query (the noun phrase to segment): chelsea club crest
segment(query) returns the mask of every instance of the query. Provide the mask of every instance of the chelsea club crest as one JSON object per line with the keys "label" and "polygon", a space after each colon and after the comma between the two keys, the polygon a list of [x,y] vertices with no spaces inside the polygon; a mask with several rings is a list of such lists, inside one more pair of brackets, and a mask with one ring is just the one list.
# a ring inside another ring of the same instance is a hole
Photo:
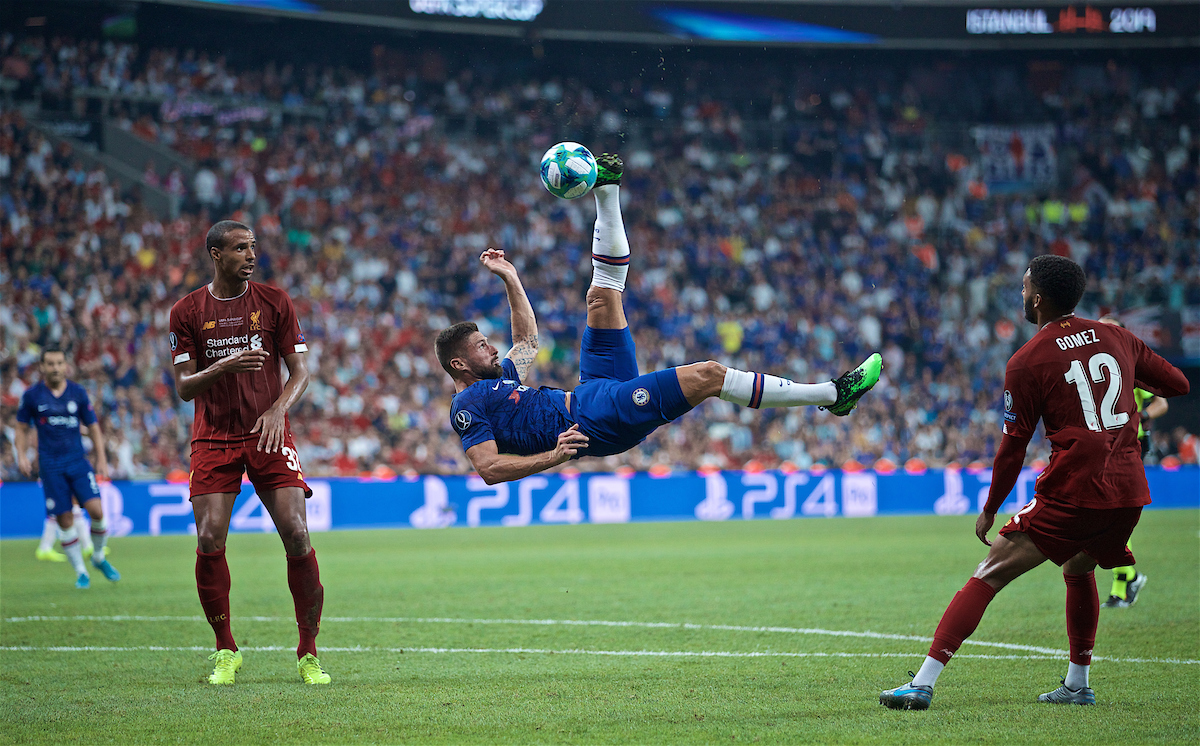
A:
{"label": "chelsea club crest", "polygon": [[650,392],[645,388],[638,388],[633,392],[632,397],[633,401],[636,406],[641,407],[649,403],[650,399]]}

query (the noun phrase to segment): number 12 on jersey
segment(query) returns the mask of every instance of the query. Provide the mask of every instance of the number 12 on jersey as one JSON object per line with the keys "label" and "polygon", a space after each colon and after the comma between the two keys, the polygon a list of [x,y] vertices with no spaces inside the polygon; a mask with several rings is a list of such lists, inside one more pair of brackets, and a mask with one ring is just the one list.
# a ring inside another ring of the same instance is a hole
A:
{"label": "number 12 on jersey", "polygon": [[1121,391],[1122,375],[1119,365],[1114,357],[1107,353],[1097,353],[1090,358],[1087,365],[1091,380],[1096,383],[1102,383],[1106,380],[1105,371],[1107,371],[1109,384],[1102,400],[1098,416],[1095,399],[1082,361],[1074,359],[1064,377],[1067,382],[1075,385],[1080,397],[1085,423],[1090,430],[1099,432],[1105,429],[1121,429],[1129,420],[1129,413],[1115,411]]}

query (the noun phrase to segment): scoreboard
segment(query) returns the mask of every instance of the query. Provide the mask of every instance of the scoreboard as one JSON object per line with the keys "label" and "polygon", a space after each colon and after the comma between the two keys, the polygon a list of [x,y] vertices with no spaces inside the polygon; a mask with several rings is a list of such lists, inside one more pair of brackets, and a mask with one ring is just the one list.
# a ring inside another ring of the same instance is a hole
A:
{"label": "scoreboard", "polygon": [[999,0],[990,4],[947,0],[824,0],[446,0],[158,0],[169,4],[218,8],[411,30],[570,40],[589,40],[660,44],[740,44],[808,46],[851,46],[908,49],[1049,49],[1133,47],[1200,47],[1200,0],[1163,0],[1148,4],[1018,2]]}

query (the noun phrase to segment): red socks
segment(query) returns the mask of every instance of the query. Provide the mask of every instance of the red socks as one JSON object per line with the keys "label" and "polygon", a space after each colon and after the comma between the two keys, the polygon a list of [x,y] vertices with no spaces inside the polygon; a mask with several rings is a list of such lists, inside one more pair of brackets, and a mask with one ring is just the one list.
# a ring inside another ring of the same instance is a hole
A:
{"label": "red socks", "polygon": [[211,553],[201,553],[198,548],[195,572],[199,598],[206,617],[213,629],[216,636],[216,649],[238,650],[231,633],[229,596],[231,584],[230,575],[224,550]]}
{"label": "red socks", "polygon": [[1099,600],[1093,571],[1083,575],[1063,574],[1066,587],[1066,624],[1069,642],[1070,662],[1082,666],[1090,665],[1098,625],[1099,609]]}
{"label": "red socks", "polygon": [[316,638],[319,631],[321,614],[323,603],[323,588],[319,579],[319,571],[314,549],[304,556],[287,556],[288,568],[288,582],[294,601],[296,619],[299,631],[299,643],[296,654],[300,659],[306,654],[316,655]]}
{"label": "red socks", "polygon": [[[941,663],[946,664],[962,644],[976,629],[989,603],[996,596],[996,591],[987,583],[973,576],[955,596],[947,608],[938,626],[928,655]],[[1093,583],[1093,596],[1096,588]],[[1093,636],[1096,627],[1093,623]]]}

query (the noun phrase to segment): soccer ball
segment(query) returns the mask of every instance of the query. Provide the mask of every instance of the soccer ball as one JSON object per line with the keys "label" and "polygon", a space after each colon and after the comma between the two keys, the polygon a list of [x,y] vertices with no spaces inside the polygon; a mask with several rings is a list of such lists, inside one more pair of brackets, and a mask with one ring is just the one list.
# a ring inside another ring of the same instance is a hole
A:
{"label": "soccer ball", "polygon": [[551,147],[543,156],[541,162],[541,178],[544,185],[551,194],[564,199],[574,199],[584,196],[594,186],[597,176],[597,165],[594,157],[586,147],[574,142],[562,142]]}

